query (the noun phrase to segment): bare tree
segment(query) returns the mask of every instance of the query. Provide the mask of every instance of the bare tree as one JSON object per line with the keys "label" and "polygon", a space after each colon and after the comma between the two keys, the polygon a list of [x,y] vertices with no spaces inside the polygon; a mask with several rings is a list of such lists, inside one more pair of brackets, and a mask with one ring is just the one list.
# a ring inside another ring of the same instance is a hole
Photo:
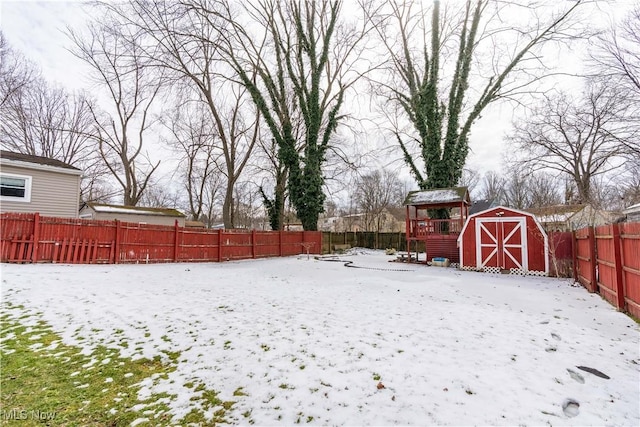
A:
{"label": "bare tree", "polygon": [[614,78],[624,84],[627,88],[635,93],[636,101],[640,96],[640,5],[636,5],[626,17],[619,28],[614,25],[610,30],[602,34],[597,38],[596,45],[597,49],[591,51],[591,58],[597,66],[599,76],[603,75],[609,79]]}
{"label": "bare tree", "polygon": [[88,30],[86,37],[68,28],[68,33],[74,45],[73,54],[93,68],[95,79],[100,86],[106,88],[109,99],[111,113],[99,110],[95,105],[91,105],[91,111],[94,121],[96,138],[98,142],[99,152],[106,166],[122,189],[124,205],[131,206],[137,205],[148,186],[151,178],[161,162],[152,163],[144,150],[144,138],[152,124],[151,109],[161,87],[161,79],[156,72],[148,67],[137,43],[138,36],[117,23],[106,20],[99,22],[93,22]]}
{"label": "bare tree", "polygon": [[0,140],[4,146],[11,150],[56,159],[75,166],[95,148],[89,131],[92,127],[92,119],[89,106],[89,102],[82,94],[76,95],[70,95],[60,88],[52,88],[42,79],[37,79],[31,84],[25,86],[19,95],[11,98],[3,108],[3,120],[0,126],[2,130]]}
{"label": "bare tree", "polygon": [[[234,208],[233,199],[234,187],[240,178],[250,158],[260,134],[260,117],[244,88],[232,81],[233,73],[221,56],[218,44],[219,32],[226,26],[226,21],[204,16],[196,11],[195,1],[174,2],[158,0],[153,1],[135,0],[124,4],[105,3],[108,12],[141,35],[140,45],[151,65],[165,71],[175,84],[185,86],[191,95],[195,89],[200,100],[208,107],[209,119],[214,125],[219,146],[222,150],[221,172],[226,176],[226,186],[223,197],[223,220],[226,228],[234,228]],[[203,7],[214,7],[218,2],[214,0],[203,2]]]}
{"label": "bare tree", "polygon": [[385,225],[385,211],[392,207],[396,207],[401,203],[403,195],[403,186],[396,174],[386,169],[373,171],[359,176],[356,182],[354,198],[360,214],[364,215],[364,225],[366,230],[371,231],[381,231]]}
{"label": "bare tree", "polygon": [[[640,5],[636,5],[625,18],[619,28],[614,25],[606,32],[600,35],[596,42],[596,48],[591,51],[592,62],[595,66],[596,74],[595,78],[605,81],[609,84],[618,86],[618,102],[623,102],[627,104],[626,108],[620,111],[621,119],[640,129]],[[640,158],[640,146],[637,139],[620,140],[627,146],[630,158],[633,163]]]}
{"label": "bare tree", "polygon": [[531,202],[531,197],[529,185],[528,175],[518,170],[514,170],[503,179],[504,186],[503,195],[505,205],[517,209],[524,209],[530,206]]}
{"label": "bare tree", "polygon": [[235,189],[234,196],[235,211],[237,214],[236,223],[238,228],[253,229],[264,229],[266,225],[263,206],[261,202],[261,196],[259,193],[259,189],[254,182],[246,181],[238,183]]}
{"label": "bare tree", "polygon": [[460,178],[457,185],[467,187],[470,194],[473,194],[481,180],[480,173],[476,170],[471,169],[467,168],[464,168]]}
{"label": "bare tree", "polygon": [[23,55],[11,48],[2,31],[0,29],[0,109],[13,96],[19,92],[33,80],[39,77],[39,73],[35,66],[25,59]]}
{"label": "bare tree", "polygon": [[[385,52],[387,79],[379,78],[375,83],[385,102],[390,101],[397,106],[404,119],[397,121],[393,131],[408,166],[421,189],[455,186],[460,179],[469,149],[469,138],[473,125],[488,105],[500,99],[517,99],[546,73],[538,49],[549,42],[570,39],[573,33],[570,17],[583,1],[572,2],[551,13],[517,2],[494,2],[486,0],[467,0],[458,11],[449,3],[442,12],[440,1],[434,0],[431,8],[425,7],[425,2],[420,0],[386,0],[368,17],[374,24]],[[503,19],[506,14],[513,16],[531,16],[530,24],[514,25],[513,20]],[[450,82],[445,81],[445,76],[451,77]]]}
{"label": "bare tree", "polygon": [[[334,131],[344,118],[341,112],[346,92],[360,76],[355,65],[360,58],[360,43],[366,35],[367,29],[342,24],[340,18],[343,3],[339,0],[327,1],[304,0],[296,1],[261,0],[244,4],[248,22],[239,22],[230,5],[224,4],[217,9],[203,2],[198,9],[207,19],[214,20],[222,16],[232,25],[232,31],[220,34],[225,42],[226,55],[243,85],[247,88],[260,111],[278,148],[278,158],[288,172],[288,195],[305,230],[317,230],[318,215],[322,212],[325,197],[323,191],[323,167]],[[298,140],[295,131],[297,117],[301,117],[303,140]]]}
{"label": "bare tree", "polygon": [[499,174],[490,170],[489,172],[485,173],[482,180],[480,195],[480,199],[492,200],[499,204],[504,202],[505,196],[505,179]]}
{"label": "bare tree", "polygon": [[219,164],[222,155],[220,147],[216,143],[218,139],[214,126],[209,119],[209,115],[204,104],[200,102],[178,103],[169,123],[164,123],[170,134],[167,141],[169,145],[173,147],[180,159],[179,175],[187,198],[186,205],[189,216],[194,220],[203,221],[208,227],[212,225],[215,207],[218,203],[224,186]]}
{"label": "bare tree", "polygon": [[527,186],[529,194],[528,200],[529,198],[528,206],[533,208],[556,205],[563,203],[562,195],[560,192],[561,186],[558,179],[547,173],[539,172],[530,175],[528,178],[528,182]]}
{"label": "bare tree", "polygon": [[82,93],[72,94],[59,87],[52,87],[44,78],[36,67],[28,62],[18,53],[10,49],[1,33],[0,36],[0,86],[2,102],[0,106],[0,143],[7,150],[59,160],[83,170],[80,195],[82,201],[105,200],[110,196],[111,188],[106,181],[106,171],[97,152],[95,141],[92,134],[93,122],[90,107],[91,101]]}
{"label": "bare tree", "polygon": [[611,95],[605,86],[590,86],[580,99],[576,99],[562,92],[547,96],[542,104],[533,109],[531,115],[521,122],[515,124],[515,131],[510,140],[520,149],[523,157],[519,164],[537,170],[553,170],[570,177],[577,191],[576,199],[571,202],[586,203],[593,201],[591,184],[595,177],[612,171],[622,166],[621,156],[627,152],[626,146],[619,141],[629,139],[631,130],[625,123],[619,123],[619,109],[625,106],[618,103],[616,97]]}
{"label": "bare tree", "polygon": [[175,207],[179,206],[180,202],[179,194],[176,189],[166,185],[166,184],[152,178],[146,190],[142,195],[139,201],[140,205],[146,207],[154,207],[158,208]]}

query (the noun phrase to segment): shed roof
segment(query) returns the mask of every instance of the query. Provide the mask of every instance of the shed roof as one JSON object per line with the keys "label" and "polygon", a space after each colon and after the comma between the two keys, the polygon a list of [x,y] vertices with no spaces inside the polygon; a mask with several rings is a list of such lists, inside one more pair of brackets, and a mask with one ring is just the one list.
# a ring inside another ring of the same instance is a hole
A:
{"label": "shed roof", "polygon": [[453,187],[451,188],[445,188],[426,190],[418,190],[409,192],[404,202],[404,205],[421,205],[435,205],[461,202],[470,203],[469,193],[467,187]]}
{"label": "shed roof", "polygon": [[80,169],[59,160],[54,159],[45,157],[13,152],[2,150],[0,150],[0,158],[8,160],[35,164],[56,167],[73,170],[79,171]]}
{"label": "shed roof", "polygon": [[85,204],[96,212],[107,213],[114,213],[138,215],[151,215],[156,216],[179,217],[185,217],[185,215],[177,210],[176,209],[166,208],[137,207],[131,206],[111,205],[89,202]]}

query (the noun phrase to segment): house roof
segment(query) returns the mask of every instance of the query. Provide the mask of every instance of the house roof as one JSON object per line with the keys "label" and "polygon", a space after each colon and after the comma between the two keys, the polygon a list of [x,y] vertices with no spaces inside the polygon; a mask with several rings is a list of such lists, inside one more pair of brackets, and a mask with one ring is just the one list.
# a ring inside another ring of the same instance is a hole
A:
{"label": "house roof", "polygon": [[30,163],[61,168],[79,171],[81,170],[71,165],[58,160],[45,157],[26,154],[0,150],[0,158],[5,160],[20,162]]}
{"label": "house roof", "polygon": [[628,207],[623,210],[623,213],[626,214],[636,213],[640,212],[640,203],[633,205]]}
{"label": "house roof", "polygon": [[494,199],[485,199],[483,200],[477,200],[473,202],[469,210],[469,215],[485,211],[493,207],[497,206]]}
{"label": "house roof", "polygon": [[115,213],[139,215],[165,216],[170,217],[185,217],[184,214],[175,209],[167,208],[161,208],[139,207],[130,206],[112,205],[89,202],[85,203],[85,205],[91,208],[96,212],[105,213]]}
{"label": "house roof", "polygon": [[185,227],[200,228],[206,228],[206,225],[201,221],[185,221]]}
{"label": "house roof", "polygon": [[404,205],[435,205],[462,202],[470,203],[470,200],[467,187],[454,187],[450,188],[445,188],[426,190],[418,190],[409,192],[404,202]]}
{"label": "house roof", "polygon": [[526,209],[527,212],[531,213],[537,217],[539,221],[543,223],[564,222],[570,219],[574,215],[584,209],[587,205],[555,205],[551,206],[545,206],[543,207]]}

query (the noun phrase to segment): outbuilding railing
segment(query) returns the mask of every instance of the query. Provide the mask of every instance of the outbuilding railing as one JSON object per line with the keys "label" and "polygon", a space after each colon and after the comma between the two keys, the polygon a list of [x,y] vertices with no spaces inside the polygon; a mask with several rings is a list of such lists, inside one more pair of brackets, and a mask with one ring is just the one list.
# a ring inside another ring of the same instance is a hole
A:
{"label": "outbuilding railing", "polygon": [[459,234],[462,231],[463,221],[460,219],[410,219],[410,228],[409,237],[426,237],[430,235]]}

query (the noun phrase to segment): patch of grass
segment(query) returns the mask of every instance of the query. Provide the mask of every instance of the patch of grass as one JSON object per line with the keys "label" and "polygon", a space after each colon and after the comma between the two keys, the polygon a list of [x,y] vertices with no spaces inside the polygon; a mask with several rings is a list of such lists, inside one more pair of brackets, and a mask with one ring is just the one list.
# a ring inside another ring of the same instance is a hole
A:
{"label": "patch of grass", "polygon": [[265,352],[270,350],[270,347],[266,344],[261,344],[260,346]]}
{"label": "patch of grass", "polygon": [[180,351],[176,351],[172,352],[172,351],[163,350],[162,353],[164,353],[169,359],[172,363],[177,363],[179,356],[180,358],[181,353]]}
{"label": "patch of grass", "polygon": [[378,381],[382,378],[381,377],[379,374],[375,373],[373,375],[373,379],[374,381]]}
{"label": "patch of grass", "polygon": [[226,350],[231,349],[231,341],[228,340],[224,342],[224,344],[223,348]]}
{"label": "patch of grass", "polygon": [[248,395],[244,392],[242,387],[238,387],[233,393],[233,396],[246,396]]}
{"label": "patch of grass", "polygon": [[285,383],[283,383],[279,385],[279,388],[282,389],[294,389],[294,387]]}
{"label": "patch of grass", "polygon": [[[167,358],[140,359],[134,360],[121,356],[119,348],[108,348],[102,345],[96,346],[90,354],[82,354],[82,348],[63,344],[61,338],[44,321],[38,321],[35,326],[26,327],[21,322],[34,316],[10,316],[17,307],[5,302],[0,319],[0,361],[2,368],[0,379],[2,417],[0,424],[11,423],[7,418],[14,414],[26,418],[15,422],[25,426],[37,425],[60,426],[126,426],[140,418],[148,418],[150,425],[185,425],[192,422],[202,425],[213,425],[228,422],[225,415],[235,402],[219,400],[216,392],[198,384],[197,389],[199,393],[196,407],[181,420],[172,419],[167,402],[176,397],[165,393],[152,394],[147,400],[138,400],[139,382],[151,377],[155,381],[168,378],[168,374],[174,371],[179,352],[165,352]],[[204,412],[216,408],[213,419],[206,419]]]}

